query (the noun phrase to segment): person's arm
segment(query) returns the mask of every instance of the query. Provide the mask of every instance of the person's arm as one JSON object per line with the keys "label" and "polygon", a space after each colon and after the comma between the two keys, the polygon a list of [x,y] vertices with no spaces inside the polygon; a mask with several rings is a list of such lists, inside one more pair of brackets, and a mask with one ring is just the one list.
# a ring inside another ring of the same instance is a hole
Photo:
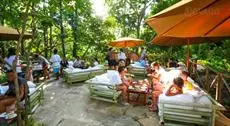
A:
{"label": "person's arm", "polygon": [[167,96],[173,96],[175,94],[171,92],[172,88],[175,88],[173,87],[175,86],[171,85],[165,94]]}
{"label": "person's arm", "polygon": [[19,98],[22,99],[25,93],[25,86],[24,85],[20,85],[19,90]]}

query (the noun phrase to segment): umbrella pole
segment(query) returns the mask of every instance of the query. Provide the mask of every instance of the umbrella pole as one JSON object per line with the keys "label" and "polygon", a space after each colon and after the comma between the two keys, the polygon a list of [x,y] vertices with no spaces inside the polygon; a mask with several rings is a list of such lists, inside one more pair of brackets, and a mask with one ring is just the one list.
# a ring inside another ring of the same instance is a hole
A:
{"label": "umbrella pole", "polygon": [[189,63],[190,57],[190,39],[188,37],[187,48],[188,46],[188,51],[186,61],[186,65],[189,71],[190,69],[190,61]]}

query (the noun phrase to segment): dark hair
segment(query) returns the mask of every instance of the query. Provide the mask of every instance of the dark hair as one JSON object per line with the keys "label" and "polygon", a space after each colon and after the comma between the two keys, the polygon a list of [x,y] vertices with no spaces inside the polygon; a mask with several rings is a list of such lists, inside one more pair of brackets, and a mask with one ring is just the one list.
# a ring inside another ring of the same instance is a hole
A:
{"label": "dark hair", "polygon": [[123,49],[120,49],[121,52],[123,52]]}
{"label": "dark hair", "polygon": [[34,55],[35,58],[38,58],[39,56],[36,52]]}
{"label": "dark hair", "polygon": [[178,87],[182,88],[184,84],[184,82],[182,78],[181,77],[177,77],[176,79],[175,77],[173,81],[175,85],[176,84]]}
{"label": "dark hair", "polygon": [[160,66],[159,63],[155,62],[153,65],[154,67],[158,67],[159,70]]}
{"label": "dark hair", "polygon": [[118,68],[118,72],[120,73],[126,69],[124,68],[126,67],[122,66]]}
{"label": "dark hair", "polygon": [[182,71],[181,73],[184,75],[188,76],[189,75],[187,71]]}
{"label": "dark hair", "polygon": [[109,51],[113,50],[111,49],[113,48],[109,48]]}
{"label": "dark hair", "polygon": [[58,50],[56,49],[54,49],[53,53],[56,54],[57,54]]}
{"label": "dark hair", "polygon": [[12,69],[8,69],[6,72],[6,73],[10,73],[14,71]]}
{"label": "dark hair", "polygon": [[8,55],[7,56],[8,58],[13,55],[16,55],[16,49],[13,47],[12,47],[8,49]]}
{"label": "dark hair", "polygon": [[99,62],[98,58],[94,58],[95,61]]}

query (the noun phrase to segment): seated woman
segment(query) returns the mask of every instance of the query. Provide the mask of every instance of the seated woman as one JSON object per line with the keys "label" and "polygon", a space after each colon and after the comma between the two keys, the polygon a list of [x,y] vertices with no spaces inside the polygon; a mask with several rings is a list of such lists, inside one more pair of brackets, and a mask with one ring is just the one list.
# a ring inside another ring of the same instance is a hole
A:
{"label": "seated woman", "polygon": [[160,65],[156,62],[154,63],[152,63],[151,66],[151,71],[148,75],[152,81],[152,86],[153,84],[152,89],[153,87],[152,98],[152,103],[149,107],[150,110],[152,111],[156,111],[157,109],[157,103],[159,95],[163,93],[164,86],[160,83],[161,76],[162,72],[160,70]]}
{"label": "seated woman", "polygon": [[[12,70],[7,72],[8,84],[9,88],[5,95],[1,96],[0,97],[0,113],[7,112],[9,112],[12,111],[7,108],[10,106],[16,104],[17,99],[16,98],[16,94],[14,80],[15,79],[14,72]],[[19,93],[20,101],[24,100],[25,96],[25,92],[27,88],[26,84],[27,84],[25,79],[18,77],[19,91]]]}
{"label": "seated woman", "polygon": [[183,79],[180,77],[178,77],[174,79],[173,82],[173,83],[170,87],[165,94],[167,96],[174,96],[179,94],[183,94],[182,88],[183,90],[184,83]]}
{"label": "seated woman", "polygon": [[117,90],[121,90],[122,92],[122,100],[126,106],[127,103],[127,91],[129,86],[131,85],[132,81],[133,80],[129,79],[125,76],[127,72],[127,69],[124,67],[119,67],[118,70],[119,74],[121,78],[122,84],[121,84],[117,86]]}

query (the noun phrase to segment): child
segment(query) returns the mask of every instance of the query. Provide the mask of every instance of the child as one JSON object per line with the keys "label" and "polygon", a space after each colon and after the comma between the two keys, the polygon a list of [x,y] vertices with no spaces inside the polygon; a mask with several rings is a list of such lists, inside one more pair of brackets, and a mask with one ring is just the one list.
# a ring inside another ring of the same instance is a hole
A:
{"label": "child", "polygon": [[172,84],[168,90],[165,95],[168,96],[174,96],[180,94],[182,94],[183,93],[182,88],[183,90],[184,83],[183,79],[180,77],[178,77],[174,79],[173,82],[173,86]]}

